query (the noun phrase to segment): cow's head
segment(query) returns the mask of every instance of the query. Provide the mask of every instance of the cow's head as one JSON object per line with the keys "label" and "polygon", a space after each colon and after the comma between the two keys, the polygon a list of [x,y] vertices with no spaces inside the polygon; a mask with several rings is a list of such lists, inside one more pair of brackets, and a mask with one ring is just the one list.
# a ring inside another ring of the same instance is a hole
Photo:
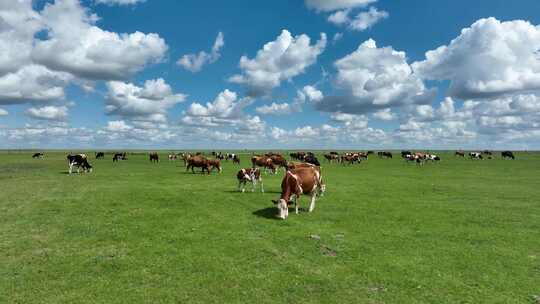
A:
{"label": "cow's head", "polygon": [[272,201],[276,206],[278,209],[278,213],[277,217],[282,219],[285,220],[288,216],[288,205],[286,200],[284,199],[280,199],[278,200],[274,200]]}

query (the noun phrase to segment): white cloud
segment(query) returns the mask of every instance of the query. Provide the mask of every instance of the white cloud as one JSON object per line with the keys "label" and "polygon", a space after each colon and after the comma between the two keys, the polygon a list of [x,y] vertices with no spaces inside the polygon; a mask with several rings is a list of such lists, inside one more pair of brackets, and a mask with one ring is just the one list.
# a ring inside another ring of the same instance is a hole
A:
{"label": "white cloud", "polygon": [[9,112],[5,110],[0,108],[0,116],[6,116],[10,113]]}
{"label": "white cloud", "polygon": [[273,103],[269,105],[264,105],[256,108],[256,110],[259,114],[270,115],[288,115],[295,112],[302,112],[302,107],[306,100],[315,103],[321,101],[324,97],[323,93],[314,87],[315,86],[308,85],[301,89],[302,90],[297,90],[297,95],[294,99],[292,103]]}
{"label": "white cloud", "polygon": [[142,88],[130,83],[112,81],[107,83],[108,92],[106,109],[108,114],[112,115],[116,115],[134,120],[138,120],[158,122],[167,122],[166,114],[169,109],[181,102],[185,101],[187,95],[174,93],[171,88],[162,78],[154,80],[147,80]]}
{"label": "white cloud", "polygon": [[219,32],[214,43],[211,53],[207,53],[202,51],[197,54],[190,54],[182,56],[177,62],[177,64],[185,69],[194,73],[201,71],[204,65],[210,64],[216,62],[221,56],[220,50],[224,45],[224,38],[222,32]]}
{"label": "white cloud", "polygon": [[426,53],[426,59],[412,65],[416,73],[427,79],[440,80],[450,80],[450,95],[459,99],[482,98],[496,98],[509,94],[522,93],[540,89],[540,60],[538,60],[538,51],[540,47],[540,26],[534,26],[528,22],[519,20],[502,22],[494,18],[477,20],[470,28],[464,28],[459,36],[446,45]]}
{"label": "white cloud", "polygon": [[378,0],[305,0],[305,3],[308,8],[314,9],[318,11],[323,11],[327,12],[345,9],[364,7],[368,5],[377,1]]}
{"label": "white cloud", "polygon": [[269,115],[286,115],[290,114],[295,111],[294,110],[291,105],[292,104],[286,103],[277,103],[273,102],[272,104],[259,107],[256,108],[256,112],[260,114]]}
{"label": "white cloud", "polygon": [[339,32],[335,34],[334,35],[332,40],[334,44],[335,44],[342,39],[343,39],[344,34]]}
{"label": "white cloud", "polygon": [[192,103],[188,109],[187,108],[186,114],[190,116],[210,117],[225,118],[239,118],[242,114],[242,109],[250,103],[251,103],[251,100],[241,99],[239,101],[237,94],[233,92],[226,89],[226,90],[220,93],[213,102],[203,105],[199,103]]}
{"label": "white cloud", "polygon": [[133,129],[133,127],[129,125],[124,121],[122,120],[118,120],[120,121],[109,121],[104,129],[110,132],[127,132]]}
{"label": "white cloud", "polygon": [[395,119],[397,117],[392,112],[390,108],[388,108],[376,112],[372,115],[376,118],[380,120],[386,121],[390,121]]}
{"label": "white cloud", "polygon": [[23,103],[29,101],[47,101],[61,99],[65,97],[64,87],[72,80],[72,76],[66,73],[55,72],[51,71],[44,67],[39,65],[26,65],[17,71],[12,73],[8,73],[0,77],[0,104],[12,104]]}
{"label": "white cloud", "polygon": [[120,34],[103,30],[93,24],[99,19],[96,15],[90,13],[76,0],[58,0],[53,4],[46,4],[41,16],[47,28],[48,40],[36,40],[32,55],[34,61],[45,66],[50,69],[67,72],[82,78],[101,80],[114,80],[125,79],[144,68],[148,64],[158,62],[163,58],[168,48],[164,40],[156,34],[146,34],[139,32],[128,34]]}
{"label": "white cloud", "polygon": [[100,4],[113,5],[133,5],[147,1],[145,0],[96,0],[96,3]]}
{"label": "white cloud", "polygon": [[339,26],[342,25],[346,24],[350,22],[350,20],[349,16],[350,10],[339,10],[341,11],[337,11],[329,16],[327,20],[331,23],[332,23]]}
{"label": "white cloud", "polygon": [[317,109],[328,112],[339,112],[356,114],[405,105],[418,104],[428,104],[434,97],[435,91],[426,88],[421,79],[415,75],[406,60],[406,53],[397,51],[390,47],[377,48],[375,41],[370,39],[361,44],[356,51],[335,62],[338,71],[336,82],[337,87],[345,91],[346,95],[325,97],[322,101],[316,104]]}
{"label": "white cloud", "polygon": [[38,108],[34,107],[28,109],[26,112],[27,115],[35,119],[43,120],[58,121],[62,121],[68,119],[68,107],[64,106],[46,106]]}
{"label": "white cloud", "polygon": [[353,30],[362,31],[366,30],[370,28],[377,23],[382,20],[388,18],[389,14],[385,11],[379,11],[374,7],[370,7],[368,11],[360,12],[355,18],[350,21],[349,28]]}
{"label": "white cloud", "polygon": [[293,37],[287,30],[283,30],[276,40],[268,43],[264,45],[263,49],[259,50],[255,58],[251,59],[245,56],[241,57],[239,66],[242,70],[242,74],[233,75],[229,80],[232,82],[246,85],[248,89],[248,95],[253,97],[265,95],[269,95],[272,89],[279,86],[282,81],[289,80],[298,75],[305,72],[306,68],[315,63],[318,56],[324,51],[327,41],[326,36],[323,32],[319,41],[311,46],[311,39],[305,34]]}

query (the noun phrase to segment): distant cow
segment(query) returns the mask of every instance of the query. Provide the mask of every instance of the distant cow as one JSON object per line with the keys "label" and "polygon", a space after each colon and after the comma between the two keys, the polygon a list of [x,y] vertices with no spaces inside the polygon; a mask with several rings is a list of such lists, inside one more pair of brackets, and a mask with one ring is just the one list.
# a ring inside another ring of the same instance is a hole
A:
{"label": "distant cow", "polygon": [[245,192],[245,187],[248,182],[252,183],[252,192],[256,191],[255,190],[255,187],[258,181],[260,185],[261,192],[264,192],[263,182],[262,179],[261,172],[259,168],[245,168],[240,170],[239,170],[237,174],[237,178],[239,183],[238,186],[238,190],[242,192]]}
{"label": "distant cow", "polygon": [[169,161],[173,161],[177,160],[177,155],[173,153],[168,155],[168,159]]}
{"label": "distant cow", "polygon": [[329,162],[330,162],[330,163],[334,161],[339,160],[339,155],[337,154],[330,153],[328,154],[324,154],[324,158]]}
{"label": "distant cow", "polygon": [[429,161],[437,162],[441,160],[439,156],[432,154],[426,154],[425,157],[426,160]]}
{"label": "distant cow", "polygon": [[481,153],[483,154],[491,156],[493,153],[492,152],[488,150],[485,150]]}
{"label": "distant cow", "polygon": [[315,156],[315,155],[311,153],[304,156],[304,162],[312,164],[316,166],[320,166],[320,162],[318,160]]}
{"label": "distant cow", "polygon": [[44,153],[37,153],[33,154],[32,158],[35,159],[39,158],[40,159],[44,157]]}
{"label": "distant cow", "polygon": [[271,156],[270,157],[271,160],[275,167],[276,165],[276,170],[279,170],[279,168],[286,168],[287,166],[287,161],[284,157],[280,155],[275,154]]}
{"label": "distant cow", "polygon": [[203,175],[205,171],[206,170],[208,174],[210,174],[211,166],[208,162],[208,161],[205,157],[198,155],[195,156],[187,158],[187,163],[186,172],[187,170],[188,172],[191,167],[192,173],[195,173],[194,170],[195,167],[203,169],[202,170]]}
{"label": "distant cow", "polygon": [[378,152],[379,159],[380,158],[393,158],[393,156],[391,152],[383,151],[382,151]]}
{"label": "distant cow", "polygon": [[465,152],[461,151],[456,151],[455,154],[455,156],[464,157],[465,157]]}
{"label": "distant cow", "polygon": [[232,157],[233,164],[237,164],[240,165],[240,159],[238,155],[234,154],[233,159]]}
{"label": "distant cow", "polygon": [[127,157],[125,152],[121,153],[115,153],[113,157],[113,162],[118,162],[120,160],[127,160]]}
{"label": "distant cow", "polygon": [[401,151],[401,154],[402,158],[406,158],[411,155],[413,155],[411,151]]}
{"label": "distant cow", "polygon": [[470,151],[469,156],[471,160],[477,159],[482,160],[483,158],[482,154],[479,152],[471,152]]}
{"label": "distant cow", "polygon": [[285,220],[288,216],[288,205],[291,200],[294,202],[296,215],[298,214],[299,208],[298,200],[302,194],[305,194],[311,196],[311,201],[309,209],[309,213],[314,210],[315,206],[316,197],[326,189],[322,181],[321,173],[313,168],[300,168],[298,169],[288,171],[282,181],[281,187],[282,191],[279,200],[273,200],[273,202],[277,207],[279,212],[278,217]]}
{"label": "distant cow", "polygon": [[265,174],[269,168],[270,169],[272,173],[277,174],[277,170],[271,158],[264,156],[253,156],[251,159],[253,169],[254,168],[259,167],[263,167],[265,170]]}
{"label": "distant cow", "polygon": [[501,157],[504,159],[511,158],[513,161],[515,158],[515,157],[513,153],[514,152],[508,151],[504,151],[502,152],[501,153]]}
{"label": "distant cow", "polygon": [[105,156],[104,152],[96,152],[95,157],[97,159],[103,159]]}
{"label": "distant cow", "polygon": [[83,154],[72,155],[71,154],[67,156],[67,158],[69,166],[69,174],[72,174],[72,171],[73,167],[77,167],[77,173],[80,173],[80,168],[82,168],[84,173],[85,172],[92,172],[92,167],[88,162],[87,155]]}
{"label": "distant cow", "polygon": [[159,154],[155,152],[149,154],[149,158],[150,162],[155,163],[159,163]]}

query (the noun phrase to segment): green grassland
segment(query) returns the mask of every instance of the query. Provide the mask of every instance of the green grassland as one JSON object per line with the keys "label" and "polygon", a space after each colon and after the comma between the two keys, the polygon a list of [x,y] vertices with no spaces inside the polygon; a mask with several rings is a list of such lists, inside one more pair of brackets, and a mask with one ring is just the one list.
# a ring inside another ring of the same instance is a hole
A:
{"label": "green grassland", "polygon": [[[324,163],[322,171],[328,190],[313,213],[291,214],[286,221],[276,220],[272,200],[278,198],[282,175],[263,175],[266,193],[237,193],[235,175],[239,167],[225,162],[223,174],[206,175],[186,173],[182,162],[169,163],[163,151],[160,164],[150,164],[147,154],[131,155],[129,160],[113,164],[109,155],[103,160],[89,160],[95,169],[91,174],[67,175],[66,153],[50,152],[41,160],[30,159],[31,153],[2,153],[0,160],[0,303],[438,303],[536,303],[535,295],[540,295],[540,153],[517,153],[515,161],[503,161],[497,154],[494,160],[473,161],[442,153],[442,162],[421,167],[398,159],[384,160],[373,157],[360,165],[348,166]],[[242,154],[242,166],[248,167],[248,154]],[[308,198],[302,197],[302,208],[308,207]]]}

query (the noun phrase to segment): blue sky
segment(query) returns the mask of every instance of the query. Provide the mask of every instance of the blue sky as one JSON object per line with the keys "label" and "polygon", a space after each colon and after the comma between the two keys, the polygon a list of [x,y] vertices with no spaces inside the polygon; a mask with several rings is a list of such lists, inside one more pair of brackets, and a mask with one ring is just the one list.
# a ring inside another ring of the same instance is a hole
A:
{"label": "blue sky", "polygon": [[[501,0],[457,1],[315,0],[277,1],[67,0],[45,1],[16,0],[0,4],[0,102],[0,148],[217,148],[329,148],[358,149],[408,148],[471,149],[540,149],[540,63],[536,54],[540,48],[539,1],[523,0],[517,5]],[[276,48],[263,51],[264,46],[272,42]]]}

